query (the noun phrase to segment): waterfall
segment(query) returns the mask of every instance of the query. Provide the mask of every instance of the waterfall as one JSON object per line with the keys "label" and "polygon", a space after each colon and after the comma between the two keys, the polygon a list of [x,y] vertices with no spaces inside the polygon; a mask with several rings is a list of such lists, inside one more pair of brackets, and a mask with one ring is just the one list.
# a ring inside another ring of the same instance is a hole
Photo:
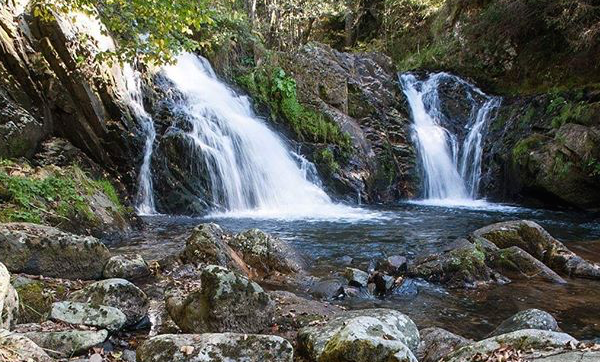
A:
{"label": "waterfall", "polygon": [[[423,172],[425,199],[432,203],[448,205],[456,204],[469,205],[478,197],[478,191],[481,175],[482,146],[489,121],[500,104],[500,98],[488,96],[476,87],[457,77],[446,73],[435,73],[420,81],[411,73],[400,75],[400,83],[409,103],[413,120],[412,137],[417,149]],[[457,120],[444,113],[443,100],[439,95],[440,85],[448,83],[461,86],[465,93],[465,99],[460,100],[469,104],[470,112],[466,121],[457,125]],[[450,129],[452,125],[458,126],[458,130],[453,133]]]}
{"label": "waterfall", "polygon": [[156,214],[152,183],[151,162],[153,147],[156,135],[153,119],[146,111],[143,104],[143,99],[141,85],[141,77],[139,72],[134,69],[131,65],[125,64],[123,70],[123,74],[125,78],[125,82],[129,97],[129,107],[137,119],[140,123],[145,138],[143,159],[138,178],[138,188],[136,198],[136,210],[139,215],[151,215]]}
{"label": "waterfall", "polygon": [[255,115],[248,98],[237,94],[218,79],[207,60],[191,54],[184,54],[178,57],[176,64],[164,67],[164,76],[181,95],[171,107],[187,121],[186,136],[190,140],[191,153],[196,155],[195,161],[203,165],[197,169],[207,170],[210,182],[211,204],[216,206],[221,215],[232,216],[283,217],[343,217],[360,211],[333,203],[322,189],[313,164],[290,150],[280,137],[267,126],[264,121]]}

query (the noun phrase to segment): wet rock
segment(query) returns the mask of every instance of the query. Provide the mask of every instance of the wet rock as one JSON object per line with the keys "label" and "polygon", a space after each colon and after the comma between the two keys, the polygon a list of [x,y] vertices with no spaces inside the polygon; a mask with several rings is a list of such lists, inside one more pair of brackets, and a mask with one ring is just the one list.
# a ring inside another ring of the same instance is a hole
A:
{"label": "wet rock", "polygon": [[369,280],[369,274],[361,270],[353,268],[346,268],[344,274],[344,275],[348,281],[349,285],[360,288],[366,288]]}
{"label": "wet rock", "polygon": [[91,330],[68,330],[70,331],[30,332],[24,333],[23,336],[28,338],[48,352],[53,357],[58,358],[62,358],[81,355],[86,353],[91,348],[104,342],[108,336],[108,332],[104,330],[95,331]]}
{"label": "wet rock", "polygon": [[445,362],[455,362],[470,361],[477,355],[487,355],[501,347],[506,346],[520,350],[542,350],[546,348],[560,348],[565,346],[570,343],[577,344],[577,340],[567,334],[558,332],[533,329],[525,329],[489,338],[461,348],[446,356],[443,360]]}
{"label": "wet rock", "polygon": [[281,337],[264,335],[225,333],[220,334],[212,333],[205,334],[161,335],[149,339],[138,348],[137,355],[137,361],[142,362],[193,362],[232,361],[259,362],[267,361],[278,362],[293,362],[293,349],[290,343]]}
{"label": "wet rock", "polygon": [[514,246],[519,247],[533,256],[555,271],[564,273],[571,276],[595,279],[600,279],[600,265],[595,264],[584,260],[571,251],[560,242],[554,238],[545,230],[541,226],[534,222],[526,220],[519,221],[509,221],[490,225],[473,232],[473,236],[485,238],[500,248],[508,248]]}
{"label": "wet rock", "polygon": [[369,282],[373,282],[375,286],[374,294],[380,296],[384,296],[390,292],[394,286],[395,282],[395,278],[391,276],[384,274],[380,272],[376,272],[370,277]]}
{"label": "wet rock", "polygon": [[223,332],[252,333],[258,333],[268,328],[272,322],[274,305],[269,296],[260,286],[241,275],[216,265],[204,267],[201,277],[201,288],[192,291],[186,296],[168,296],[166,301],[169,314],[183,332],[190,333]]}
{"label": "wet rock", "polygon": [[16,291],[10,282],[10,274],[4,265],[5,264],[0,263],[0,329],[9,329],[14,323],[19,307],[19,299]]}
{"label": "wet rock", "polygon": [[385,273],[396,277],[400,275],[406,271],[407,265],[407,261],[406,257],[398,255],[389,256],[389,257],[379,262],[376,269]]}
{"label": "wet rock", "polygon": [[243,261],[231,248],[226,242],[231,236],[224,232],[219,225],[212,223],[198,225],[193,231],[191,235],[186,242],[185,248],[181,255],[182,260],[187,263],[192,263],[198,265],[217,265],[237,270],[247,275],[251,274]]}
{"label": "wet rock", "polygon": [[262,275],[268,275],[277,272],[285,274],[292,273],[297,273],[303,269],[301,259],[294,250],[282,240],[257,229],[251,229],[238,234],[232,238],[228,240],[228,244],[236,251],[240,254],[245,263],[256,270]]}
{"label": "wet rock", "polygon": [[341,308],[335,305],[325,302],[306,299],[290,292],[282,291],[268,292],[275,304],[275,315],[273,324],[277,326],[277,334],[282,336],[290,340],[295,340],[299,329],[313,324],[320,323],[341,312]]}
{"label": "wet rock", "polygon": [[440,328],[433,327],[420,330],[421,341],[418,347],[416,355],[420,362],[438,362],[445,356],[455,350],[475,342]]}
{"label": "wet rock", "polygon": [[52,277],[63,277],[71,279],[81,279],[88,280],[101,278],[103,269],[106,262],[110,257],[109,251],[97,238],[87,237],[62,232],[55,228],[46,226],[26,223],[9,223],[0,225],[0,259],[11,272],[31,274]]}
{"label": "wet rock", "polygon": [[79,291],[72,293],[69,298],[72,301],[102,305],[117,308],[126,316],[126,327],[135,325],[139,322],[146,316],[149,306],[149,302],[145,293],[132,283],[124,279],[106,279],[89,285]]}
{"label": "wet rock", "polygon": [[312,360],[321,362],[338,361],[376,362],[381,361],[417,361],[413,354],[417,349],[419,342],[419,333],[414,323],[405,315],[397,311],[385,309],[368,309],[341,313],[330,320],[324,325],[304,328],[298,332],[298,351]]}
{"label": "wet rock", "polygon": [[345,284],[345,281],[343,281],[338,278],[328,278],[315,281],[314,283],[309,286],[309,291],[314,297],[327,300],[337,299],[342,298],[345,294],[344,288]]}
{"label": "wet rock", "polygon": [[488,254],[488,264],[501,273],[517,273],[518,276],[524,276],[530,278],[539,277],[554,283],[564,284],[568,283],[564,279],[557,274],[551,269],[535,258],[530,254],[518,247],[515,246],[504,249],[500,249],[492,253]]}
{"label": "wet rock", "polygon": [[148,265],[141,255],[136,254],[134,255],[117,255],[109,259],[104,268],[103,274],[105,278],[120,278],[130,280],[140,279],[150,275],[150,270]]}
{"label": "wet rock", "polygon": [[0,351],[3,352],[2,357],[9,361],[23,361],[46,362],[50,362],[54,361],[42,348],[28,338],[18,334],[10,332],[0,328]]}
{"label": "wet rock", "polygon": [[486,257],[485,253],[473,244],[466,242],[457,248],[452,250],[419,258],[409,265],[407,273],[409,276],[421,278],[431,282],[442,283],[452,288],[474,288],[481,284],[485,284],[499,281],[499,279],[489,267],[485,263]]}
{"label": "wet rock", "polygon": [[66,301],[64,302],[58,302],[53,304],[50,314],[50,318],[54,320],[77,325],[85,325],[97,327],[113,331],[119,331],[126,323],[127,319],[125,315],[117,308],[100,305],[95,305],[88,303],[72,302]]}
{"label": "wet rock", "polygon": [[525,329],[535,329],[553,331],[560,331],[557,322],[553,316],[547,312],[537,309],[529,309],[519,312],[502,322],[489,336],[497,336],[503,334]]}

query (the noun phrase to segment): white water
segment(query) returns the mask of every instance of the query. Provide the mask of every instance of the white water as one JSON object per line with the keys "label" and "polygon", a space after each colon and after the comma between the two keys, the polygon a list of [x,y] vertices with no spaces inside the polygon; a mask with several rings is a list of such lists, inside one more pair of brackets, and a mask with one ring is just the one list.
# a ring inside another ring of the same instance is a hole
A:
{"label": "white water", "polygon": [[[454,76],[446,73],[436,73],[421,81],[411,74],[400,75],[400,82],[411,109],[413,121],[413,140],[416,146],[424,174],[424,198],[418,203],[440,206],[486,207],[486,200],[477,200],[479,184],[481,177],[481,165],[483,140],[489,121],[500,102],[499,98],[488,96],[477,88]],[[442,80],[460,83],[468,89],[468,101],[471,105],[471,113],[468,121],[465,125],[466,136],[463,142],[459,143],[457,136],[448,131],[442,122],[448,118],[442,113],[441,101],[438,92],[438,88]],[[479,102],[476,98],[484,100]]]}
{"label": "white water", "polygon": [[346,218],[368,218],[375,215],[362,210],[334,204],[321,187],[312,164],[302,157],[290,151],[283,141],[254,114],[248,99],[237,95],[216,77],[208,61],[191,54],[180,55],[175,65],[164,67],[164,73],[184,98],[175,107],[185,115],[191,127],[187,134],[192,143],[192,150],[209,174],[212,197],[211,203],[217,210],[213,216],[228,217],[280,218],[309,218],[313,219]]}
{"label": "white water", "polygon": [[155,204],[153,190],[151,168],[151,160],[156,133],[152,117],[147,113],[144,107],[142,94],[140,73],[134,69],[131,65],[125,64],[123,70],[124,75],[129,97],[129,106],[131,110],[140,123],[145,137],[143,161],[139,171],[138,182],[138,188],[136,198],[136,210],[139,215],[152,215],[156,214]]}

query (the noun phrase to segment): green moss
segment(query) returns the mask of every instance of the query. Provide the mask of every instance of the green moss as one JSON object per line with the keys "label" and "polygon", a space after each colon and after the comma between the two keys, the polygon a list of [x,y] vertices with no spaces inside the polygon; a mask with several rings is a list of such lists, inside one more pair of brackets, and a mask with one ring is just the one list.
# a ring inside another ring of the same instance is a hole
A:
{"label": "green moss", "polygon": [[516,163],[520,164],[524,163],[527,159],[531,151],[539,147],[543,143],[544,136],[537,134],[533,134],[527,138],[519,141],[514,147],[512,153],[513,159]]}
{"label": "green moss", "polygon": [[553,169],[553,174],[560,178],[567,178],[573,166],[573,162],[570,161],[564,158],[567,158],[561,153],[559,153],[555,156],[552,171]]}
{"label": "green moss", "polygon": [[284,123],[295,135],[298,140],[316,143],[325,143],[335,145],[351,153],[351,140],[349,135],[341,130],[338,124],[322,114],[301,104],[297,96],[296,81],[281,68],[264,66],[237,77],[237,82],[248,91],[253,98],[261,103],[269,106],[272,118],[275,122]]}
{"label": "green moss", "polygon": [[74,220],[81,220],[90,224],[94,225],[100,222],[89,206],[88,196],[100,192],[105,193],[119,211],[123,211],[123,207],[113,186],[107,180],[92,180],[78,166],[71,166],[63,168],[51,167],[35,170],[27,165],[17,165],[10,161],[0,160],[0,211],[0,222],[20,222],[43,223],[54,225]]}
{"label": "green moss", "polygon": [[321,168],[328,174],[333,174],[338,172],[340,168],[339,164],[336,161],[333,152],[329,149],[326,148],[315,152],[314,159],[315,163]]}
{"label": "green moss", "polygon": [[19,296],[20,310],[18,320],[19,323],[40,323],[46,320],[50,312],[53,303],[64,298],[67,293],[67,289],[62,285],[50,286],[46,285],[42,282],[35,281],[21,285],[15,288]]}

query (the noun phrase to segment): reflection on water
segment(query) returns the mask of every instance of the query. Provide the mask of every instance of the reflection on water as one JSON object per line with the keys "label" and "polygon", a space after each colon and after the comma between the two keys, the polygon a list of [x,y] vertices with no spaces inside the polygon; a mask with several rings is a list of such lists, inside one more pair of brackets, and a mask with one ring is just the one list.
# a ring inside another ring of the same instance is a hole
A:
{"label": "reflection on water", "polygon": [[[342,256],[352,256],[359,264],[384,255],[402,254],[409,257],[424,253],[441,251],[455,240],[478,228],[500,221],[523,219],[536,221],[580,255],[591,260],[600,262],[600,242],[588,242],[600,238],[600,227],[598,216],[590,213],[554,212],[508,207],[493,207],[485,209],[435,207],[416,204],[401,204],[394,208],[370,209],[370,214],[377,213],[381,217],[352,220],[285,220],[250,218],[212,218],[152,217],[143,219],[147,222],[146,230],[130,238],[121,245],[114,245],[116,251],[140,253],[149,259],[157,259],[180,250],[184,245],[189,229],[202,222],[215,222],[234,232],[256,227],[279,236],[293,245],[309,260],[314,274],[329,274],[343,269]],[[479,338],[488,333],[502,320],[520,310],[533,307],[547,310],[555,316],[564,330],[579,338],[600,337],[600,282],[578,279],[568,279],[568,285],[555,285],[537,280],[516,280],[508,285],[483,288],[473,291],[447,291],[437,286],[417,282],[418,295],[343,302],[352,307],[364,307],[381,306],[400,310],[408,314],[421,326],[440,326],[468,337]]]}

